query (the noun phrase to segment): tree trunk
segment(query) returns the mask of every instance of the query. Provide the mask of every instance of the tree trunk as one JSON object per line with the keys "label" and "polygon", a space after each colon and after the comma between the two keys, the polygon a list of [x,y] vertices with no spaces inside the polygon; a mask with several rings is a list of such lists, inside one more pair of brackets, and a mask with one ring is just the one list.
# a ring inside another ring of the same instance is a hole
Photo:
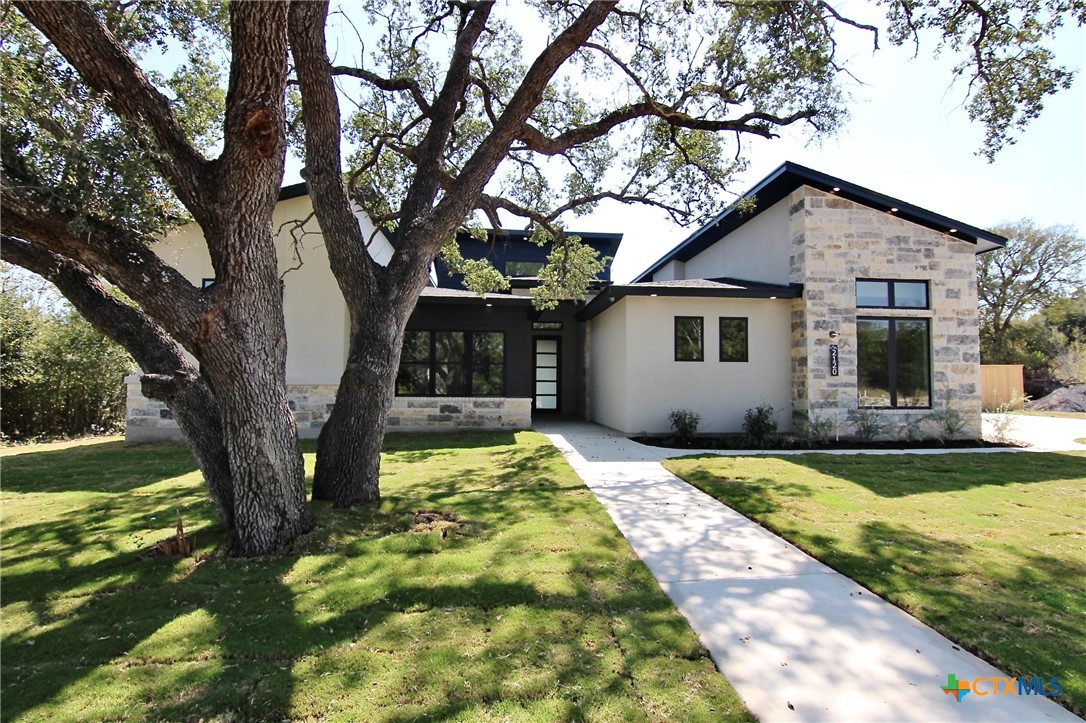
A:
{"label": "tree trunk", "polygon": [[395,305],[389,304],[369,304],[365,309],[352,313],[352,329],[347,363],[337,391],[335,404],[318,438],[316,468],[313,486],[313,500],[331,500],[336,508],[379,502],[380,455],[388,412],[391,407],[406,323],[414,305],[402,302]]}
{"label": "tree trunk", "polygon": [[271,243],[269,228],[267,238],[236,240],[236,247],[254,249],[253,255],[239,254],[238,261],[254,263],[252,267],[239,266],[229,281],[216,283],[237,284],[235,289],[220,289],[223,299],[213,305],[201,324],[197,354],[209,376],[219,403],[234,490],[235,537],[233,553],[243,556],[263,555],[282,547],[313,527],[306,507],[304,470],[298,442],[296,425],[288,405],[285,380],[286,339],[282,305],[282,288],[277,279],[260,278],[275,272],[255,249]]}
{"label": "tree trunk", "polygon": [[170,410],[203,474],[209,494],[224,525],[232,529],[234,525],[234,507],[232,483],[218,404],[207,385],[173,339],[147,315],[117,298],[85,267],[69,259],[36,246],[26,240],[5,235],[0,251],[4,259],[36,273],[52,282],[93,327],[123,347],[147,374],[141,379],[144,395],[165,403]]}
{"label": "tree trunk", "polygon": [[222,523],[229,529],[235,529],[234,498],[233,484],[218,401],[207,384],[182,355],[181,359],[184,363],[171,372],[146,374],[141,377],[141,390],[145,396],[161,401],[167,405],[204,477],[210,498],[215,505]]}

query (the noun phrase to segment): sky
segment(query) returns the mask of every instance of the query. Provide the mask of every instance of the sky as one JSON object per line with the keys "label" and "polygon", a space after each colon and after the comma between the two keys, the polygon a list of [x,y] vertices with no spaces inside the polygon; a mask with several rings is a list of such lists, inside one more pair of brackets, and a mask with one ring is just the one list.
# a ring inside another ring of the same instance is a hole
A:
{"label": "sky", "polygon": [[[970,122],[964,109],[965,85],[951,85],[951,58],[933,57],[934,43],[923,44],[916,58],[912,46],[897,48],[884,41],[880,50],[873,53],[869,34],[856,30],[839,35],[841,56],[863,85],[851,84],[850,119],[836,136],[813,146],[802,132],[787,130],[776,140],[747,140],[744,151],[751,165],[731,190],[743,194],[787,159],[978,227],[987,228],[1028,217],[1042,225],[1070,225],[1086,233],[1086,81],[1082,76],[1086,62],[1086,28],[1062,28],[1052,47],[1059,63],[1078,72],[1073,87],[1049,98],[1041,116],[1017,136],[1017,143],[1005,147],[991,163],[977,153],[983,142],[983,126]],[[696,229],[675,225],[661,210],[605,202],[591,215],[569,221],[571,231],[623,232],[623,242],[612,266],[612,279],[618,282],[629,281]],[[845,0],[836,5],[843,15],[877,18],[868,2]],[[298,181],[297,162],[289,164],[285,184]],[[540,42],[546,39],[527,31],[526,35]]]}

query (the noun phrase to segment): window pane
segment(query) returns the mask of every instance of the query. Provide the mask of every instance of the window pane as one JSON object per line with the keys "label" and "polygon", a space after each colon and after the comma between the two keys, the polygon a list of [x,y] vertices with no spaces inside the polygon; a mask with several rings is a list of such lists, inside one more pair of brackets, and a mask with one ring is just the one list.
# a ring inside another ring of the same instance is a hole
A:
{"label": "window pane", "polygon": [[928,308],[927,285],[925,282],[894,282],[894,306],[900,308]]}
{"label": "window pane", "polygon": [[429,363],[401,363],[396,382],[396,394],[403,396],[425,396],[429,394]]}
{"label": "window pane", "polygon": [[889,357],[889,320],[871,320],[859,319],[857,325],[858,402],[860,406],[887,407],[891,405],[890,390]]}
{"label": "window pane", "polygon": [[703,317],[675,317],[675,361],[702,361],[704,357],[703,334]]}
{"label": "window pane", "polygon": [[537,276],[544,266],[543,262],[533,261],[505,261],[505,275],[512,277],[533,277]]}
{"label": "window pane", "polygon": [[748,318],[729,318],[723,317],[719,319],[720,331],[720,362],[748,362]]}
{"label": "window pane", "polygon": [[430,354],[430,331],[405,331],[405,336],[401,358],[401,362],[428,362]]}
{"label": "window pane", "polygon": [[472,335],[473,354],[472,359],[473,368],[472,373],[472,394],[499,396],[503,394],[504,370],[504,334],[499,332],[492,332],[486,333],[478,332]]}
{"label": "window pane", "polygon": [[536,368],[536,379],[543,381],[557,381],[557,368]]}
{"label": "window pane", "polygon": [[440,362],[463,362],[465,357],[464,332],[435,332],[435,361]]}
{"label": "window pane", "polygon": [[557,353],[558,349],[558,341],[551,339],[537,339],[535,343],[536,352]]}
{"label": "window pane", "polygon": [[864,281],[858,280],[856,283],[856,303],[857,307],[889,307],[890,303],[889,298],[889,284],[885,281]]}
{"label": "window pane", "polygon": [[466,388],[464,370],[464,365],[460,363],[449,363],[437,362],[434,367],[435,379],[435,395],[440,396],[462,396],[466,394]]}
{"label": "window pane", "polygon": [[896,369],[896,407],[930,407],[930,385],[929,336],[928,325],[925,320],[899,319],[895,321]]}

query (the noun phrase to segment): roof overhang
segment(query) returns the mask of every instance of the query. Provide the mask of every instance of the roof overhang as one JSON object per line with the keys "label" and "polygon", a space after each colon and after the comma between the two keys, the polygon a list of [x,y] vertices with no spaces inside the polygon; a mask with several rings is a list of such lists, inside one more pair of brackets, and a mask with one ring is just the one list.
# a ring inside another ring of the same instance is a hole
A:
{"label": "roof overhang", "polygon": [[753,200],[755,205],[752,210],[742,211],[737,202],[690,235],[672,250],[635,278],[635,282],[644,281],[672,260],[688,261],[800,187],[806,185],[819,190],[892,215],[977,246],[976,253],[982,253],[1003,247],[1008,239],[999,235],[866,188],[792,162],[785,162],[744,195],[740,200]]}
{"label": "roof overhang", "polygon": [[579,322],[593,319],[627,296],[651,297],[725,298],[768,299],[794,299],[802,296],[803,285],[796,283],[785,285],[768,284],[723,278],[708,280],[696,280],[672,282],[650,282],[608,286],[575,315]]}

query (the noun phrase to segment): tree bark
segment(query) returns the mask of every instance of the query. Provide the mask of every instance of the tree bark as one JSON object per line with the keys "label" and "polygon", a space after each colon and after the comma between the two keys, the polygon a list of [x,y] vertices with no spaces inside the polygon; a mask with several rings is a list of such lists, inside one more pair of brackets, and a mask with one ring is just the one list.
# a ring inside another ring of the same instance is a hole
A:
{"label": "tree bark", "polygon": [[[285,376],[286,336],[272,218],[282,178],[285,153],[285,104],[288,4],[285,0],[230,4],[231,60],[221,156],[211,162],[201,157],[185,136],[167,100],[151,84],[86,3],[44,3],[17,1],[17,7],[60,51],[90,87],[104,94],[112,108],[138,138],[151,137],[158,148],[148,156],[202,228],[217,280],[208,290],[195,289],[156,257],[142,258],[137,248],[130,257],[99,243],[86,258],[76,253],[91,246],[89,242],[63,254],[82,261],[117,285],[197,357],[210,377],[219,404],[234,493],[235,553],[246,556],[265,554],[286,545],[313,525],[306,507],[303,469],[295,423],[287,404]],[[164,288],[158,280],[178,285]]]}
{"label": "tree bark", "polygon": [[25,240],[5,235],[0,250],[0,257],[36,273],[52,282],[93,327],[126,349],[145,373],[141,380],[144,395],[165,403],[170,410],[203,474],[209,495],[223,524],[231,530],[234,526],[233,488],[218,404],[206,383],[175,342],[145,314],[115,297],[84,267],[59,255],[39,248]]}

